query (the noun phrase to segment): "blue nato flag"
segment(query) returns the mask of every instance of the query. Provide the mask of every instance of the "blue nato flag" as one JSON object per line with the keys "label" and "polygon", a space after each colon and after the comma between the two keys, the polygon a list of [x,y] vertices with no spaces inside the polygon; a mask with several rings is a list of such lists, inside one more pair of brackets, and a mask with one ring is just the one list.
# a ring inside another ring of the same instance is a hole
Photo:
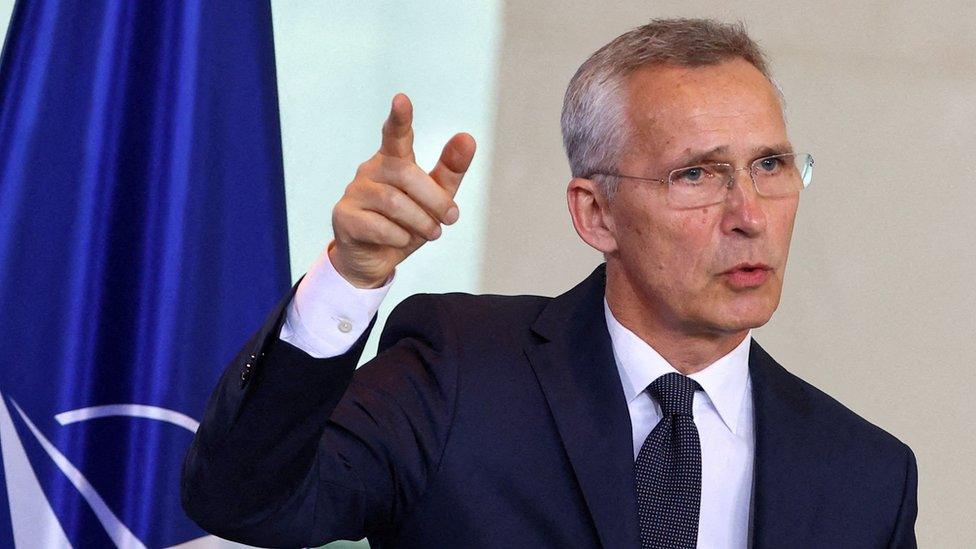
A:
{"label": "blue nato flag", "polygon": [[290,284],[271,12],[269,2],[138,2],[33,0],[17,2],[0,61],[0,429],[3,486],[0,490],[0,546],[165,547],[206,536],[182,512],[179,501],[180,465],[219,373]]}

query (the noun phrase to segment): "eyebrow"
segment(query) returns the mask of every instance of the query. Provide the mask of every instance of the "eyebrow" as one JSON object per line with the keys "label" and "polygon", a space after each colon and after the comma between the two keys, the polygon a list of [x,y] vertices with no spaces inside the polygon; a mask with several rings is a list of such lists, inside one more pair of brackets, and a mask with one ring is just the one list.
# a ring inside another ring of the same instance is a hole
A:
{"label": "eyebrow", "polygon": [[[705,151],[693,151],[686,155],[682,156],[672,164],[677,168],[696,165],[703,163],[728,162],[729,146],[722,145]],[[788,154],[794,152],[792,146],[787,142],[771,145],[766,145],[753,149],[750,157],[750,161],[760,158],[783,154]]]}

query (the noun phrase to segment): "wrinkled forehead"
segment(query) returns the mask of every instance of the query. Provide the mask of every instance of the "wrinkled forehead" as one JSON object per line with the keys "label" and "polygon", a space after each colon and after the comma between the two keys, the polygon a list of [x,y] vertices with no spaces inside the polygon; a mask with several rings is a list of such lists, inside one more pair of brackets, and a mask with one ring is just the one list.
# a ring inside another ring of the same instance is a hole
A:
{"label": "wrinkled forehead", "polygon": [[694,67],[655,65],[638,69],[628,76],[625,85],[627,117],[632,129],[628,150],[663,163],[694,150],[725,150],[732,161],[755,150],[772,147],[781,147],[788,142],[781,101],[775,88],[767,78],[747,61],[737,58],[719,64]]}

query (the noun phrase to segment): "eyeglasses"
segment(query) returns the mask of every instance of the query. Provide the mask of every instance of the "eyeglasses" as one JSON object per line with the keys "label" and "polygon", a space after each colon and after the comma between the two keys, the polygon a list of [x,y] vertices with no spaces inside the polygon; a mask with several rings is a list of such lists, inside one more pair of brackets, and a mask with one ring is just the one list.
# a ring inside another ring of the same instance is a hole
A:
{"label": "eyeglasses", "polygon": [[804,153],[790,153],[763,157],[755,160],[747,167],[737,168],[728,163],[709,163],[679,168],[671,171],[666,179],[638,177],[620,174],[594,172],[589,175],[601,175],[667,183],[667,196],[668,204],[677,208],[691,208],[708,206],[724,201],[728,191],[732,186],[737,171],[748,169],[758,195],[769,198],[782,197],[795,194],[808,186],[811,181],[814,161],[812,155]]}

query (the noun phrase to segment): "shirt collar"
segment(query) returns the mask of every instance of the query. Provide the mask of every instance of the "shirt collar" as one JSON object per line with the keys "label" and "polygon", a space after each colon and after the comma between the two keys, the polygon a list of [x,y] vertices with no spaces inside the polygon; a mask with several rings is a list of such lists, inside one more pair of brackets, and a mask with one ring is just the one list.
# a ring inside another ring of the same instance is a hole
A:
{"label": "shirt collar", "polygon": [[[740,344],[730,352],[702,370],[688,376],[698,382],[730,431],[736,434],[742,402],[748,385],[748,362],[751,339],[751,330]],[[613,315],[605,298],[604,309],[615,360],[628,404],[644,392],[649,384],[662,375],[676,371],[657,351],[620,323]]]}

